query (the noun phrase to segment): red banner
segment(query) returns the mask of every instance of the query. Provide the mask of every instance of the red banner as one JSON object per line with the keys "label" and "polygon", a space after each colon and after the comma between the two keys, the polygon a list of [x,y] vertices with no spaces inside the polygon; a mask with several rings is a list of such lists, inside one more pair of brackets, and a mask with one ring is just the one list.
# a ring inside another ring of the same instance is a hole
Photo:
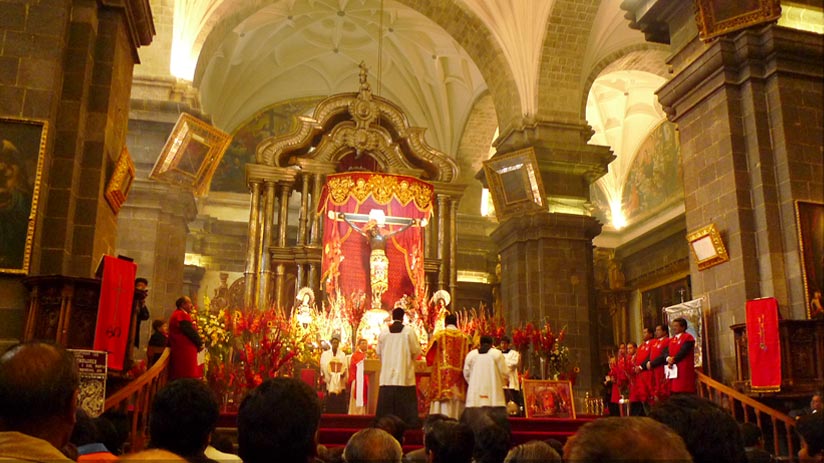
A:
{"label": "red banner", "polygon": [[133,262],[109,256],[103,256],[103,271],[94,343],[94,350],[108,352],[108,369],[118,371],[123,371],[128,345],[128,340],[131,320],[134,291],[134,282],[136,274],[136,266]]}
{"label": "red banner", "polygon": [[751,390],[767,392],[780,390],[782,380],[781,369],[781,359],[778,322],[778,304],[776,299],[771,297],[747,301],[746,307],[746,319],[749,365],[751,380]]}

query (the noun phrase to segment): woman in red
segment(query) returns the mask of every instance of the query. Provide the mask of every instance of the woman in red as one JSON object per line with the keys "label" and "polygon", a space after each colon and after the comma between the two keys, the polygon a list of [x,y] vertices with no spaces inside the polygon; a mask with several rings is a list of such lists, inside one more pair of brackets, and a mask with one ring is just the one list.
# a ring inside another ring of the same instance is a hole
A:
{"label": "woman in red", "polygon": [[176,301],[176,309],[169,320],[169,336],[170,358],[168,380],[183,378],[201,378],[202,372],[197,360],[197,355],[203,344],[190,315],[193,306],[190,298],[183,296]]}

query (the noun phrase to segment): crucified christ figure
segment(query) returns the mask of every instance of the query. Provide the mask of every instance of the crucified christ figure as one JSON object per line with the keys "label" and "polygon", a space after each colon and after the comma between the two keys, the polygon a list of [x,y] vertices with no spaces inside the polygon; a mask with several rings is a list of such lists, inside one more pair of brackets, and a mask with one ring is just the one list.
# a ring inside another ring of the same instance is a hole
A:
{"label": "crucified christ figure", "polygon": [[362,228],[353,222],[348,214],[340,213],[336,217],[347,223],[353,230],[367,239],[370,247],[370,255],[369,264],[372,299],[372,308],[381,309],[381,297],[388,288],[388,268],[389,262],[385,252],[388,239],[395,235],[404,231],[414,225],[420,224],[420,220],[408,218],[390,218],[394,221],[404,226],[392,232],[388,232],[378,220],[370,218]]}

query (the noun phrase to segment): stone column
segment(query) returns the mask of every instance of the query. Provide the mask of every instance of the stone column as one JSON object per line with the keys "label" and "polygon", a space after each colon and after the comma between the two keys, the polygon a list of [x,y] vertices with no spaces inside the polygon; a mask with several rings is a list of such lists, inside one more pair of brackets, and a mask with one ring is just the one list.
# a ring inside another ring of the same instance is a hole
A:
{"label": "stone column", "polygon": [[454,301],[457,296],[457,273],[458,269],[457,262],[457,220],[458,206],[460,199],[459,197],[451,197],[449,203],[449,247],[448,251],[449,259],[449,291]]}
{"label": "stone column", "polygon": [[689,263],[693,295],[708,296],[712,315],[709,337],[713,375],[726,382],[735,378],[734,336],[728,326],[745,321],[745,301],[761,297],[776,297],[784,318],[806,318],[807,314],[795,213],[795,201],[824,202],[824,158],[821,151],[824,86],[824,44],[818,34],[768,24],[734,32],[707,43],[699,40],[691,4],[657,1],[638,9],[628,8],[632,23],[644,31],[661,31],[665,33],[647,33],[648,40],[670,42],[673,77],[657,92],[670,120],[678,124],[684,173],[687,233],[712,223],[716,224],[731,260],[699,272],[694,259]]}
{"label": "stone column", "polygon": [[437,216],[437,240],[436,245],[437,253],[436,257],[440,260],[440,267],[438,275],[438,290],[442,289],[446,289],[448,280],[448,255],[447,228],[448,196],[443,194],[437,194],[437,206],[436,210]]}

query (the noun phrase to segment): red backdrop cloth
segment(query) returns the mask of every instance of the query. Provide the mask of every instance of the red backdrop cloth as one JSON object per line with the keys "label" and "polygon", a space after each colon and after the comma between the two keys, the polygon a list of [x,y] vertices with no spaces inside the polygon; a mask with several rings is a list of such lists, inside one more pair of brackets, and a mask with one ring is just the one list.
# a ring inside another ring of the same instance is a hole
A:
{"label": "red backdrop cloth", "polygon": [[752,389],[762,391],[779,391],[782,382],[780,345],[778,323],[778,304],[776,298],[764,298],[755,300],[747,301],[746,308],[746,316],[748,355]]}
{"label": "red backdrop cloth", "polygon": [[107,365],[110,370],[123,371],[132,316],[132,307],[134,292],[134,283],[137,265],[132,262],[109,256],[103,256],[103,270],[93,350],[107,351],[108,355]]}
{"label": "red backdrop cloth", "polygon": [[[345,222],[329,218],[328,212],[367,214],[373,209],[383,210],[386,217],[397,217],[428,220],[430,216],[433,187],[427,183],[412,177],[377,173],[358,172],[328,175],[319,204],[319,210],[324,220],[322,273],[322,286],[328,292],[336,290],[333,277],[339,270],[338,283],[342,296],[347,297],[356,291],[363,291],[371,303],[371,287],[369,269],[370,248],[368,239],[356,232]],[[388,281],[389,287],[382,297],[382,307],[389,308],[404,295],[419,296],[424,289],[425,276],[423,267],[424,253],[423,228],[414,226],[393,236],[387,241],[386,254],[389,261]],[[385,229],[389,234],[403,226],[386,224]],[[366,223],[356,223],[360,228]]]}

